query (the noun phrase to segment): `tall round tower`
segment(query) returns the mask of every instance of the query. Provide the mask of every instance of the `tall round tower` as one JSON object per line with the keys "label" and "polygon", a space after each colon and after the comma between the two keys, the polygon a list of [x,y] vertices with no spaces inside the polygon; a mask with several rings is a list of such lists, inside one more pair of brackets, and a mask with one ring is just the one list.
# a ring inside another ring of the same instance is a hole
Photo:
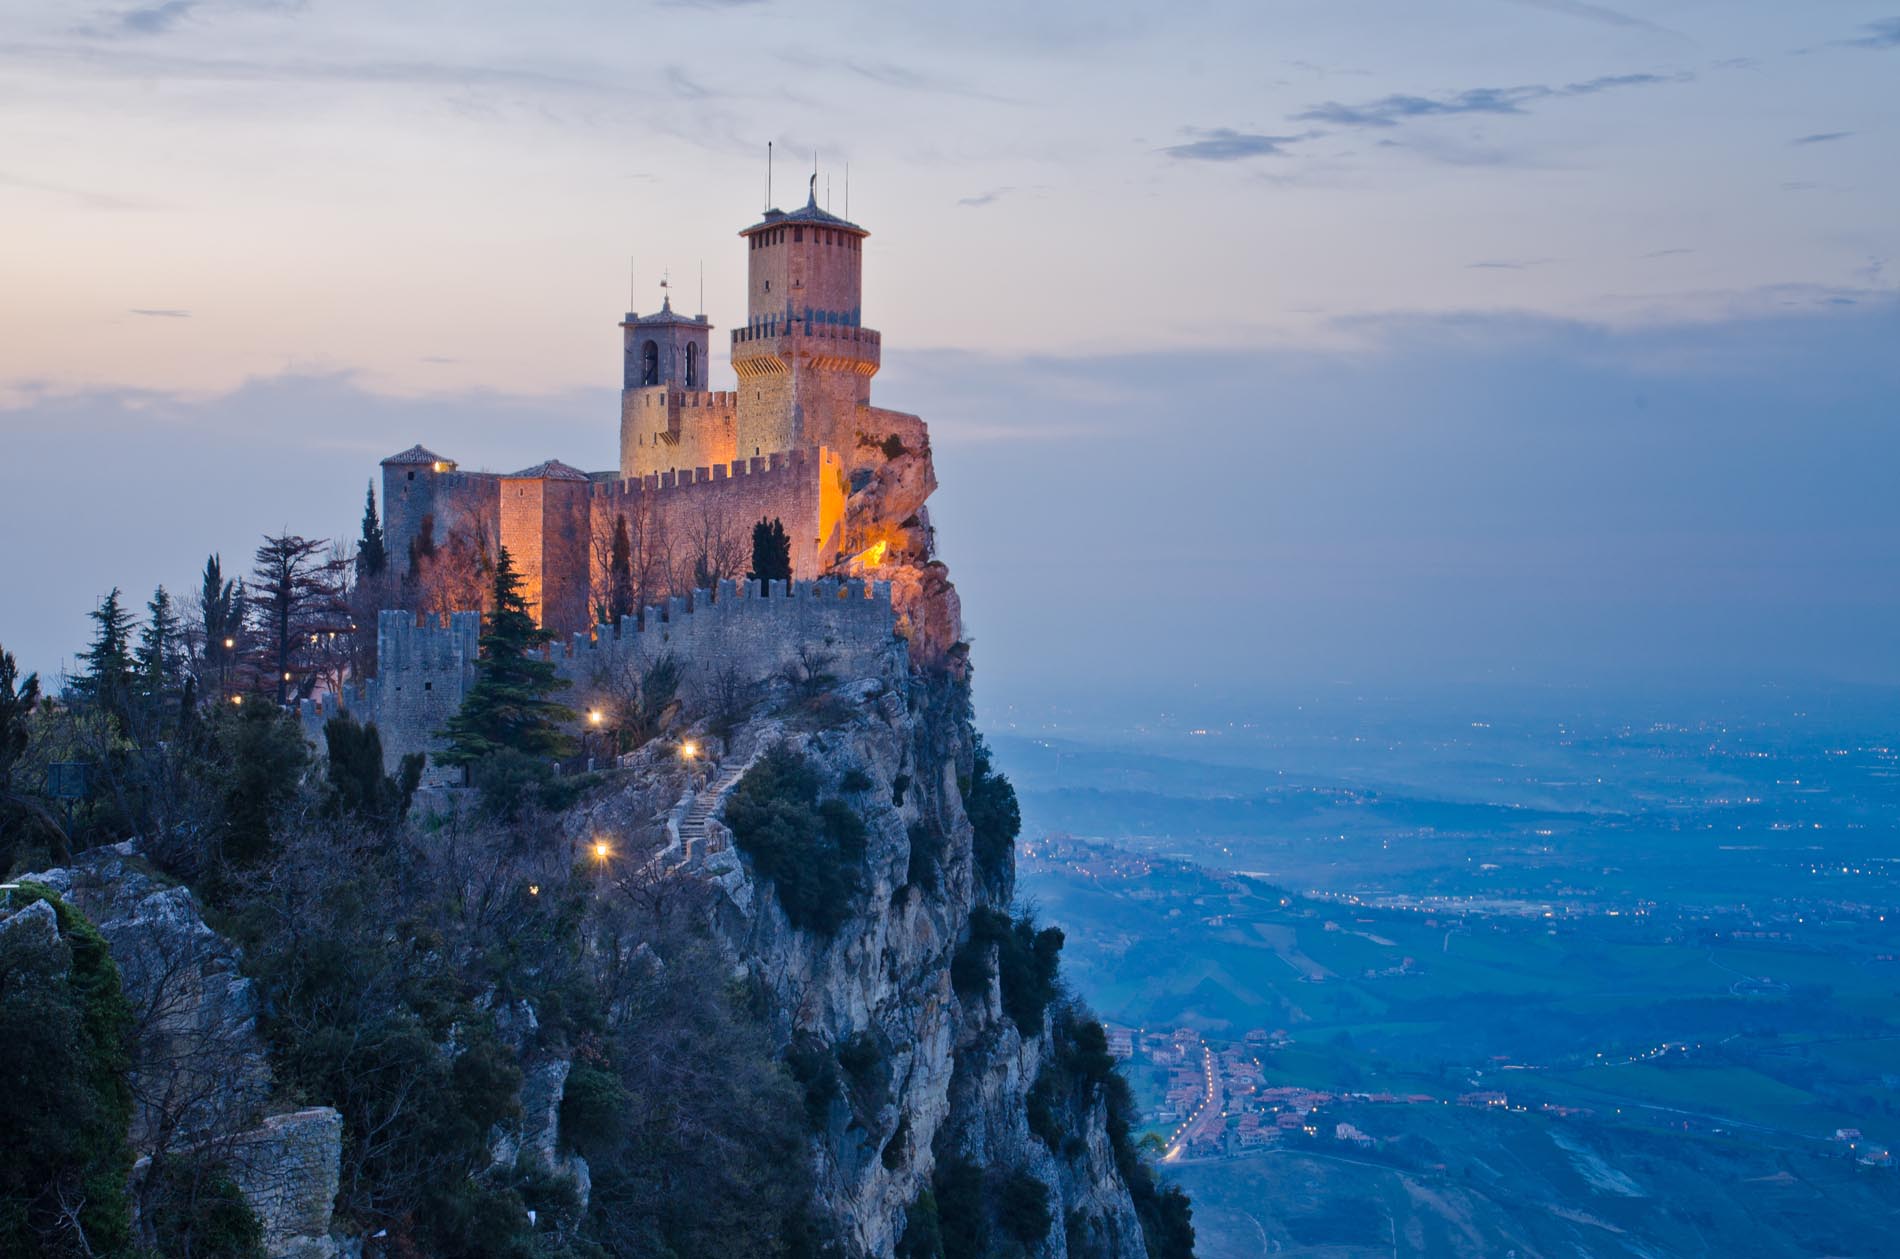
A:
{"label": "tall round tower", "polygon": [[759,222],[741,231],[749,250],[747,324],[733,331],[731,361],[739,380],[737,440],[740,458],[823,444],[849,459],[857,437],[859,407],[868,405],[870,380],[880,363],[880,335],[862,324],[862,244],[869,232],[818,207],[813,196],[804,208],[788,213],[772,208]]}

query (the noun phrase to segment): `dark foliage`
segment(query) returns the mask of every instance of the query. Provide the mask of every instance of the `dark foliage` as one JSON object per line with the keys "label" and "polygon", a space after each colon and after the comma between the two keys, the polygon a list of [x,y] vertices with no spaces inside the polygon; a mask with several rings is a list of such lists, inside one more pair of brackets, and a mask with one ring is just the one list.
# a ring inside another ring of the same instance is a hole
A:
{"label": "dark foliage", "polygon": [[450,765],[473,765],[506,750],[530,756],[555,757],[568,753],[573,743],[562,727],[574,719],[573,713],[548,697],[569,684],[552,662],[536,657],[533,650],[552,640],[554,635],[536,625],[520,592],[520,583],[506,548],[499,551],[492,582],[492,607],[485,618],[475,683],[444,731],[450,747],[439,759]]}
{"label": "dark foliage", "polygon": [[127,1080],[133,1019],[103,938],[74,908],[42,888],[25,883],[13,896],[16,907],[44,898],[54,906],[60,938],[49,942],[18,930],[0,934],[0,1148],[0,1254],[24,1259],[117,1254],[130,1243],[130,1223],[126,1184],[132,1161],[127,1141],[132,1102]]}
{"label": "dark foliage", "polygon": [[775,518],[769,521],[761,519],[753,528],[751,547],[751,567],[747,574],[747,580],[761,582],[768,591],[770,581],[789,581],[792,576],[790,540],[780,519]]}
{"label": "dark foliage", "polygon": [[1017,1169],[1003,1176],[997,1188],[997,1218],[1001,1228],[1025,1248],[1037,1246],[1048,1236],[1053,1220],[1050,1204],[1050,1188],[1026,1169]]}
{"label": "dark foliage", "polygon": [[819,800],[820,780],[814,768],[790,748],[782,744],[760,758],[735,788],[726,805],[725,818],[739,848],[750,858],[759,874],[774,885],[781,905],[794,926],[830,936],[846,919],[861,888],[866,833],[862,818],[840,799]]}
{"label": "dark foliage", "polygon": [[989,1241],[989,1228],[984,1206],[984,1180],[981,1168],[965,1157],[939,1162],[933,1180],[941,1248],[944,1259],[984,1259]]}
{"label": "dark foliage", "polygon": [[930,1189],[924,1189],[907,1210],[904,1230],[895,1250],[896,1259],[944,1259],[945,1251],[936,1197]]}
{"label": "dark foliage", "polygon": [[188,1256],[192,1259],[264,1259],[263,1231],[259,1220],[224,1167],[173,1154],[156,1160],[147,1171],[142,1218],[159,1256]]}
{"label": "dark foliage", "polygon": [[426,757],[416,752],[402,758],[395,778],[384,774],[384,755],[380,734],[374,723],[360,724],[346,712],[327,722],[324,729],[327,754],[327,779],[330,786],[325,808],[331,817],[351,817],[379,830],[391,830],[405,818],[419,783]]}
{"label": "dark foliage", "polygon": [[267,704],[256,703],[242,707],[229,729],[230,775],[224,801],[223,857],[240,866],[256,862],[272,850],[272,822],[295,793],[307,758],[307,746],[297,720]]}
{"label": "dark foliage", "polygon": [[355,560],[356,571],[359,580],[372,580],[383,576],[388,568],[388,555],[384,533],[378,517],[374,487],[372,483],[366,490],[365,508]]}
{"label": "dark foliage", "polygon": [[973,857],[977,873],[987,886],[998,888],[1007,886],[1013,866],[1014,843],[1021,829],[1020,809],[1012,786],[1004,775],[993,769],[988,749],[979,738],[976,743],[971,776],[962,782],[964,806],[973,829]]}
{"label": "dark foliage", "polygon": [[[1043,1029],[1046,1006],[1058,995],[1056,981],[1064,935],[1058,927],[1038,929],[1029,915],[1013,921],[1005,913],[981,906],[972,910],[969,922],[969,935],[952,960],[953,988],[964,996],[980,995],[992,977],[999,978],[1003,1011],[1026,1036],[1039,1035]],[[993,948],[995,961],[993,969],[989,958]]]}

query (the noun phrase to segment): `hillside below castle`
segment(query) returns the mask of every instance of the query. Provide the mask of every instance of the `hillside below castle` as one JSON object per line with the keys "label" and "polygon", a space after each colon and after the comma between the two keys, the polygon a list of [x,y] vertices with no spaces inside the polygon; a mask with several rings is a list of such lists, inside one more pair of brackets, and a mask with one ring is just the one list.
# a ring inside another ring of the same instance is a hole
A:
{"label": "hillside below castle", "polygon": [[[869,405],[880,346],[856,300],[863,230],[810,206],[749,227],[751,313],[732,339],[738,390],[705,393],[706,320],[628,315],[621,469],[590,475],[551,460],[508,476],[469,472],[419,446],[384,462],[384,530],[367,527],[347,600],[365,624],[306,635],[313,652],[354,635],[347,676],[319,690],[290,619],[238,615],[211,564],[196,642],[167,650],[159,599],[134,654],[130,620],[102,612],[86,678],[45,703],[0,652],[0,837],[16,882],[0,909],[0,996],[0,1060],[35,1086],[0,1104],[23,1152],[0,1160],[0,1249],[9,1254],[327,1259],[817,1259],[1187,1259],[1193,1242],[1186,1198],[1162,1186],[1133,1144],[1133,1102],[1097,1022],[1060,981],[1061,934],[1015,904],[1016,797],[974,730],[970,657],[924,504],[936,480],[923,421]],[[43,767],[44,795],[14,793],[15,765]]]}

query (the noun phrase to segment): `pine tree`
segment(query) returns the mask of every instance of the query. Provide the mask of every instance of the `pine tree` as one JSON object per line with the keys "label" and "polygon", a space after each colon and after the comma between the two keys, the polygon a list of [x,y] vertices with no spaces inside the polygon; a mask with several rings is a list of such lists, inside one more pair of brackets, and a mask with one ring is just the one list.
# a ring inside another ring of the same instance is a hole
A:
{"label": "pine tree", "polygon": [[135,684],[130,638],[133,617],[120,604],[120,590],[115,586],[98,607],[88,615],[97,627],[92,645],[79,655],[85,670],[73,684],[77,692],[113,718],[122,731],[127,727],[129,704]]}
{"label": "pine tree", "polygon": [[135,654],[138,693],[143,701],[163,713],[177,690],[181,671],[180,624],[169,594],[161,584],[147,606],[148,618],[140,633],[139,646]]}
{"label": "pine tree", "polygon": [[631,538],[627,519],[624,514],[617,514],[610,552],[610,591],[607,622],[617,627],[621,619],[633,614],[634,608],[631,555]]}
{"label": "pine tree", "polygon": [[569,684],[551,661],[537,658],[533,651],[556,636],[534,624],[506,547],[500,549],[493,575],[491,611],[486,615],[475,682],[457,713],[443,731],[450,748],[438,759],[449,765],[470,765],[507,749],[538,758],[564,755],[573,745],[561,726],[574,720],[573,712],[548,697]]}
{"label": "pine tree", "polygon": [[259,642],[258,656],[279,705],[308,692],[315,682],[329,635],[349,630],[349,611],[342,592],[343,561],[321,559],[318,554],[329,544],[295,535],[267,536],[255,553],[255,594],[250,611]]}
{"label": "pine tree", "polygon": [[356,558],[356,573],[359,581],[377,578],[383,575],[388,565],[388,557],[383,530],[378,517],[373,483],[367,488],[365,510]]}
{"label": "pine tree", "polygon": [[772,580],[790,581],[792,574],[789,538],[780,519],[774,518],[769,521],[762,519],[754,526],[752,534],[752,567],[747,576],[748,580],[757,580],[767,591]]}
{"label": "pine tree", "polygon": [[240,644],[238,636],[244,619],[244,601],[242,583],[223,579],[220,555],[208,555],[202,580],[198,613],[204,631],[203,656],[205,664],[214,667],[227,666]]}

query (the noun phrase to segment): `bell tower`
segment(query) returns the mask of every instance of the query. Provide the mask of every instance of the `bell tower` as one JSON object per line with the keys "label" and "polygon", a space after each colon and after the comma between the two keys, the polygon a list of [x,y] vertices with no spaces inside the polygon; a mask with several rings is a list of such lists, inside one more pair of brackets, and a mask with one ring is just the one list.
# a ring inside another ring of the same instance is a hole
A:
{"label": "bell tower", "polygon": [[736,457],[732,394],[708,391],[710,324],[704,313],[689,317],[674,312],[666,295],[658,312],[643,317],[630,311],[623,322],[623,384],[621,422],[621,476],[638,477],[676,469],[728,463]]}
{"label": "bell tower", "polygon": [[741,458],[822,445],[850,459],[859,426],[858,410],[869,403],[870,380],[880,365],[880,335],[862,324],[862,246],[868,231],[815,205],[815,177],[807,204],[793,213],[769,209],[762,220],[740,232],[749,252],[747,323],[733,331],[731,361],[738,378],[738,453]]}

